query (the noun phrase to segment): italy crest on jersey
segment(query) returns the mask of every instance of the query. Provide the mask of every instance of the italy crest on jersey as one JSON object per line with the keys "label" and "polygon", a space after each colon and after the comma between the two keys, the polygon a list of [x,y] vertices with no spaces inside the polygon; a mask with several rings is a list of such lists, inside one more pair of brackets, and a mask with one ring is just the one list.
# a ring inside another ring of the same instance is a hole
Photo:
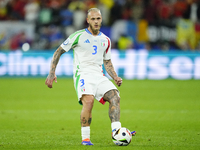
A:
{"label": "italy crest on jersey", "polygon": [[101,46],[104,47],[105,46],[105,42],[101,42]]}
{"label": "italy crest on jersey", "polygon": [[85,87],[81,87],[81,91],[84,92],[85,92]]}
{"label": "italy crest on jersey", "polygon": [[105,45],[105,40],[103,39],[101,39],[101,46],[104,47]]}

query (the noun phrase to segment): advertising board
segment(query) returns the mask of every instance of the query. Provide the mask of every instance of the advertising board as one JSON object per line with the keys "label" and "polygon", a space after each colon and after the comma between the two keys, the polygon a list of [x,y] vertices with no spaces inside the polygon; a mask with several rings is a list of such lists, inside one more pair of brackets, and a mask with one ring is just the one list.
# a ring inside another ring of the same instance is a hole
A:
{"label": "advertising board", "polygon": [[[113,49],[112,52],[112,61],[116,71],[119,76],[125,79],[136,79],[140,80],[144,79],[159,80],[170,78],[181,80],[200,79],[200,52],[182,52],[178,51],[168,52],[149,52],[145,50],[133,51],[135,50],[128,50],[123,52]],[[47,76],[49,72],[50,64],[53,55],[53,51],[45,52],[47,51],[35,52],[28,52],[16,51],[14,52],[0,52],[0,77],[40,77]],[[56,70],[56,75],[58,76],[73,77],[73,55],[72,51],[62,55]]]}

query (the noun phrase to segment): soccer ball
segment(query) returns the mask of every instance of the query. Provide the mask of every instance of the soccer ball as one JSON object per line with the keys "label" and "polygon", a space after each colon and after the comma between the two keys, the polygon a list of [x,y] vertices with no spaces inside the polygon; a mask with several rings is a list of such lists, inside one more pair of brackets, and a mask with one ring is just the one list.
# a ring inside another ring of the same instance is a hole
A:
{"label": "soccer ball", "polygon": [[124,127],[122,127],[112,132],[112,139],[115,144],[119,146],[126,146],[131,143],[132,137],[131,132],[126,128]]}

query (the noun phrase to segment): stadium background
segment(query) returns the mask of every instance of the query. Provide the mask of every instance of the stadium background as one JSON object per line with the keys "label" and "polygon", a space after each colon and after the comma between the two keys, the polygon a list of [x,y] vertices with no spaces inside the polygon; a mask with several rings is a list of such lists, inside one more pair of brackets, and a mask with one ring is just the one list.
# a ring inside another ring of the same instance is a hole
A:
{"label": "stadium background", "polygon": [[[164,79],[168,78],[183,79],[200,79],[200,70],[198,65],[200,60],[199,56],[200,44],[200,6],[199,1],[193,0],[149,0],[145,1],[139,0],[76,0],[72,1],[68,0],[46,0],[42,1],[36,0],[17,0],[5,0],[1,2],[0,21],[1,19],[0,28],[0,76],[46,76],[49,72],[42,68],[48,68],[50,58],[57,47],[72,33],[77,30],[88,27],[85,19],[87,10],[92,7],[97,7],[102,11],[103,21],[101,31],[111,38],[112,44],[114,65],[119,75],[127,79]],[[58,75],[66,75],[70,77],[72,75],[71,66],[72,65],[71,54],[66,54],[67,59],[61,62],[58,71]],[[125,69],[129,67],[130,65],[132,69]]]}
{"label": "stadium background", "polygon": [[[136,149],[140,150],[155,149],[199,149],[200,122],[199,118],[200,114],[200,91],[200,55],[199,51],[200,19],[200,9],[198,0],[99,0],[20,0],[0,0],[0,7],[0,149],[83,149],[80,144],[81,139],[79,119],[81,108],[77,101],[72,79],[72,66],[73,56],[72,52],[66,53],[61,57],[56,73],[58,77],[58,83],[53,85],[53,89],[48,89],[44,83],[49,70],[50,61],[55,50],[65,39],[68,35],[77,30],[87,27],[85,20],[87,8],[98,7],[102,10],[103,22],[101,31],[111,38],[113,63],[119,76],[123,77],[123,86],[119,87],[121,99],[121,121],[123,125],[131,130],[137,130],[137,135],[126,149]],[[108,117],[108,104],[102,105],[95,101],[91,134],[92,141],[95,145],[95,149],[123,149],[120,147],[116,147],[112,142],[110,134],[110,121]],[[84,149],[94,149],[88,147]]]}

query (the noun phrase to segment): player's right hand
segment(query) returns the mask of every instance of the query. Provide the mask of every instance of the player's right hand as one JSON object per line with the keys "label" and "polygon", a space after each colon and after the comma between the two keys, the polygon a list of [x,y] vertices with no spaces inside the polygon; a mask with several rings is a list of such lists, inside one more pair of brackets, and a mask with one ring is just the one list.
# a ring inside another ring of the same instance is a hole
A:
{"label": "player's right hand", "polygon": [[122,78],[121,78],[117,76],[117,77],[114,78],[115,83],[120,87],[122,83]]}
{"label": "player's right hand", "polygon": [[56,75],[52,78],[51,79],[48,75],[45,82],[45,84],[50,88],[52,88],[53,82],[54,80],[56,84],[57,83],[57,79]]}

